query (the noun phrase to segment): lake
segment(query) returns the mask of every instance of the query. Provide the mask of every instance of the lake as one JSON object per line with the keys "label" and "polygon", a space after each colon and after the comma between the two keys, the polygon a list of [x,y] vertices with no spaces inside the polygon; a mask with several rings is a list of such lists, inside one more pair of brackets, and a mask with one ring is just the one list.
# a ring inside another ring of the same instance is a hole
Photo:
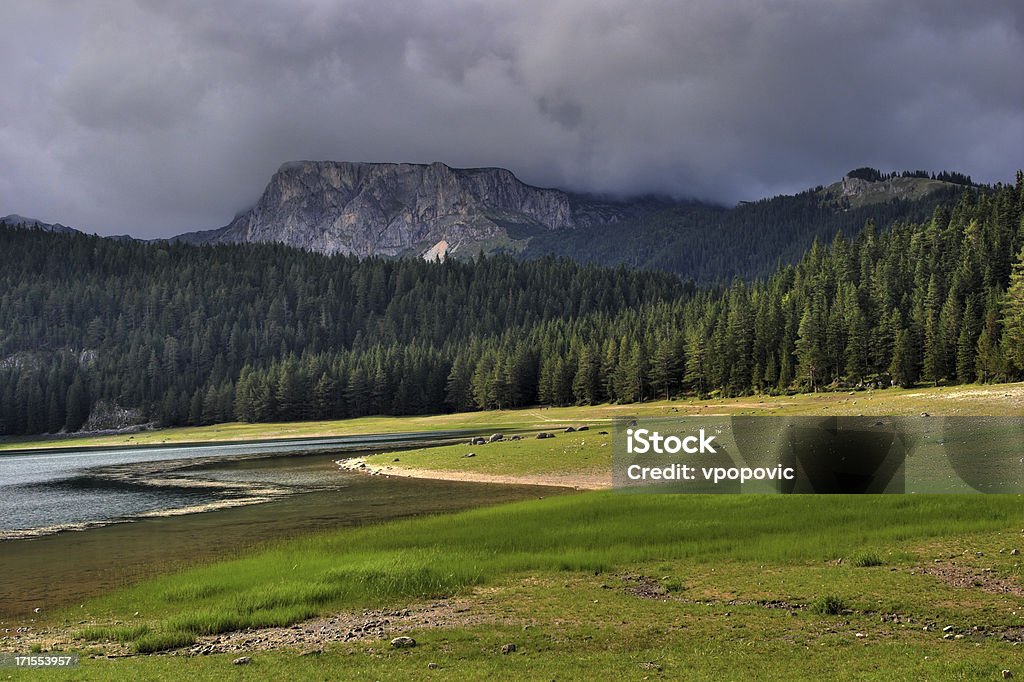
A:
{"label": "lake", "polygon": [[381,477],[340,471],[334,460],[373,452],[461,440],[463,433],[428,433],[188,446],[77,450],[0,455],[0,538],[0,569],[4,578],[0,590],[0,620],[23,618],[37,608],[52,610],[149,575],[208,560],[233,556],[270,541],[371,522],[450,511],[560,493],[560,489]]}

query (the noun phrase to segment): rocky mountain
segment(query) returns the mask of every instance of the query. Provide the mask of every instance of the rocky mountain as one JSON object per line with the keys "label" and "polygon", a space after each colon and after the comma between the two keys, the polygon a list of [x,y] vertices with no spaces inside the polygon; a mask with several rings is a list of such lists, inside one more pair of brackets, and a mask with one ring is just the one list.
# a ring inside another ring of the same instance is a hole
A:
{"label": "rocky mountain", "polygon": [[444,164],[408,164],[301,161],[284,164],[274,175],[255,206],[221,229],[184,234],[175,239],[196,244],[273,242],[325,253],[421,257],[430,260],[506,251],[527,258],[557,255],[583,262],[668,270],[701,282],[725,282],[736,276],[757,277],[799,257],[815,240],[830,241],[838,231],[853,237],[870,219],[882,230],[895,221],[919,221],[929,218],[936,205],[952,203],[965,186],[923,174],[910,177],[864,168],[849,172],[841,181],[790,196],[779,196],[729,207],[655,197],[624,199],[578,194],[526,185],[508,170],[497,168],[452,168]]}
{"label": "rocky mountain", "polygon": [[12,227],[24,229],[37,229],[48,232],[61,233],[75,233],[79,231],[59,223],[50,224],[33,218],[26,217],[16,214],[10,214],[0,218],[0,224],[4,224]]}
{"label": "rocky mountain", "polygon": [[868,180],[848,173],[842,180],[817,191],[823,200],[837,202],[848,208],[856,208],[894,201],[915,201],[923,199],[931,195],[957,189],[960,185],[930,178],[912,177],[891,177]]}
{"label": "rocky mountain", "polygon": [[851,239],[870,221],[882,230],[899,221],[920,222],[929,219],[938,205],[950,206],[969,185],[926,177],[894,177],[869,168],[873,174],[852,172],[836,183],[811,189],[798,194],[778,196],[740,204],[730,208],[692,202],[671,204],[620,220],[614,224],[593,224],[585,229],[543,233],[533,236],[520,254],[526,258],[554,255],[605,265],[622,265],[675,272],[698,283],[729,283],[734,277],[755,278],[774,272],[780,263],[795,263],[815,241],[829,244],[838,232]]}
{"label": "rocky mountain", "polygon": [[[455,169],[439,162],[427,165],[314,161],[286,162],[275,174],[255,206],[221,229],[183,234],[178,239],[192,243],[276,242],[320,252],[365,255],[419,255],[433,258],[456,254],[472,255],[478,250],[517,250],[532,234],[589,224],[595,218],[583,208],[574,209],[572,197],[562,190],[538,188],[522,183],[510,171],[498,168]],[[604,210],[601,220],[616,218],[614,210]]]}

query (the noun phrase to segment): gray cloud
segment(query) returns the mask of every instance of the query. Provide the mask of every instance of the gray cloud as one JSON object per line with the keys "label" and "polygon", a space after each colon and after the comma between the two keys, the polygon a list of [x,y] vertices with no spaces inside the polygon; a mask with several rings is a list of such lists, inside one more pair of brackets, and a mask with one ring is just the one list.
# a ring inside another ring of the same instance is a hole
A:
{"label": "gray cloud", "polygon": [[290,1],[96,0],[77,4],[49,1],[0,4],[0,23],[8,29],[0,46],[0,77],[6,85],[0,111],[0,212],[17,212],[98,232],[158,236],[221,225],[255,199],[277,166],[290,159],[444,162],[457,166],[507,166],[529,183],[612,193],[664,192],[727,202],[795,190],[830,180],[852,167],[960,169],[986,181],[1012,180],[1024,142],[1024,8],[1014,0],[967,4],[950,0],[866,1],[777,0],[675,1],[526,0]]}

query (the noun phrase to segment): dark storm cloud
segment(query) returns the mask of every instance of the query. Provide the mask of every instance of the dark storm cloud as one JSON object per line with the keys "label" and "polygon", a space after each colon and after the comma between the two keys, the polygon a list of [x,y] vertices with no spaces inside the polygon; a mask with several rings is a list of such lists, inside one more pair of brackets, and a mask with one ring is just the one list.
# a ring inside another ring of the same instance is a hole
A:
{"label": "dark storm cloud", "polygon": [[0,104],[0,212],[17,212],[109,234],[164,235],[223,224],[255,198],[278,165],[290,159],[444,162],[458,166],[501,165],[533,184],[624,194],[655,191],[729,202],[828,182],[855,165],[962,170],[983,181],[1012,180],[1024,142],[1024,13],[1019,2],[745,0],[684,2],[516,0],[487,2],[270,1],[111,1],[6,3],[1,6],[0,70],[6,93]]}

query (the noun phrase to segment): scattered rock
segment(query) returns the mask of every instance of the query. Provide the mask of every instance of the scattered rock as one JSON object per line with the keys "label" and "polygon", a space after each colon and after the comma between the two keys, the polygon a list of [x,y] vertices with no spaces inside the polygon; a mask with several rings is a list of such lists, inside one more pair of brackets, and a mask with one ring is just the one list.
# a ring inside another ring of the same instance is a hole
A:
{"label": "scattered rock", "polygon": [[482,445],[487,444],[487,440],[482,437],[474,437],[471,442],[470,444],[473,445]]}
{"label": "scattered rock", "polygon": [[945,633],[949,633],[953,631],[954,627],[950,625],[951,626],[948,626],[944,627],[942,631]]}
{"label": "scattered rock", "polygon": [[521,440],[521,436],[517,435],[514,435],[510,437],[509,440],[513,441],[517,441]]}
{"label": "scattered rock", "polygon": [[433,670],[439,668],[438,664],[437,664],[433,662],[429,662],[427,665],[427,668]]}
{"label": "scattered rock", "polygon": [[653,661],[644,661],[639,664],[639,667],[644,670],[658,672],[662,671],[662,666],[657,663]]}
{"label": "scattered rock", "polygon": [[33,612],[38,614],[39,613],[40,613],[42,609],[39,607],[37,607],[33,609]]}
{"label": "scattered rock", "polygon": [[855,633],[855,638],[861,639],[865,638],[868,636],[864,633],[859,632]]}
{"label": "scattered rock", "polygon": [[1013,676],[1012,672],[1007,669],[1005,669],[1001,671],[1001,675],[1003,679],[1011,679]]}
{"label": "scattered rock", "polygon": [[554,438],[553,434],[546,432],[541,432],[536,435],[536,439],[543,439]]}
{"label": "scattered rock", "polygon": [[954,635],[952,633],[948,633],[943,635],[943,639],[946,640],[950,640],[954,639]]}
{"label": "scattered rock", "polygon": [[929,417],[930,415],[930,414],[926,412],[922,412],[920,416],[923,417]]}
{"label": "scattered rock", "polygon": [[463,455],[463,458],[469,458],[476,457],[476,454],[471,452]]}
{"label": "scattered rock", "polygon": [[252,659],[248,656],[244,656],[234,659],[232,663],[235,665],[246,665],[251,663]]}
{"label": "scattered rock", "polygon": [[391,640],[391,646],[395,648],[411,648],[416,646],[416,642],[413,638],[406,636],[400,636]]}
{"label": "scattered rock", "polygon": [[1019,549],[1015,548],[1010,551],[1010,555],[1015,556],[1019,555],[1020,553]]}
{"label": "scattered rock", "polygon": [[516,644],[512,643],[508,643],[501,647],[501,654],[508,654],[516,652],[517,648]]}
{"label": "scattered rock", "polygon": [[489,443],[499,442],[504,438],[503,434],[497,433],[492,434],[488,440]]}
{"label": "scattered rock", "polygon": [[400,458],[394,458],[392,461],[397,463],[398,462],[400,461]]}
{"label": "scattered rock", "polygon": [[599,435],[608,435],[608,432],[603,430],[598,432]]}

